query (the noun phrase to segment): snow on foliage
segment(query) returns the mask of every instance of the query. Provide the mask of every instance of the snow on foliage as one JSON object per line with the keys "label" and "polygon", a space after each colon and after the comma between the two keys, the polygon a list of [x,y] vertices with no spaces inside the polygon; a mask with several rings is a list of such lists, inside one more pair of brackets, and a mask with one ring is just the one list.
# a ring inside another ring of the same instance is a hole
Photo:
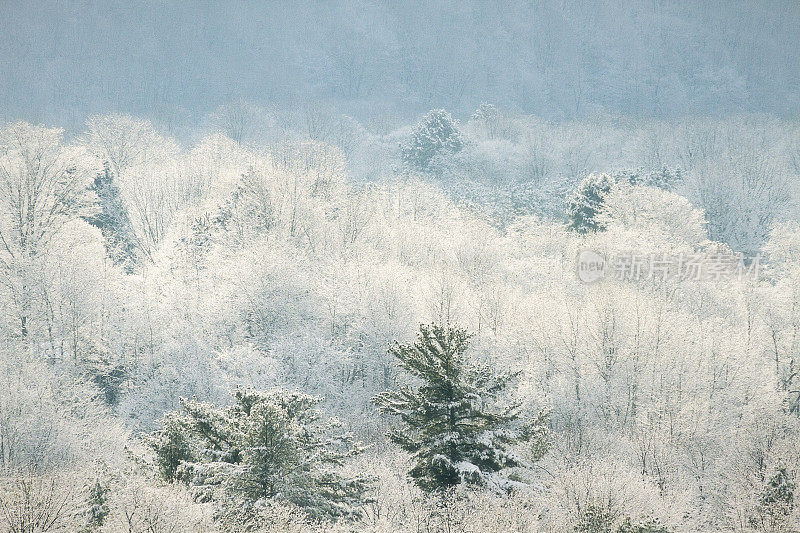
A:
{"label": "snow on foliage", "polygon": [[398,390],[381,393],[373,399],[383,412],[400,417],[402,425],[389,434],[391,440],[412,454],[415,464],[409,473],[421,487],[428,491],[444,490],[463,483],[499,489],[507,487],[511,482],[495,475],[501,469],[525,465],[511,448],[525,438],[528,428],[512,428],[518,417],[515,405],[502,406],[499,397],[514,375],[508,374],[493,374],[490,369],[472,363],[465,357],[470,338],[464,330],[422,325],[417,342],[411,345],[394,345],[390,351],[403,369],[422,381],[421,387],[401,386]]}
{"label": "snow on foliage", "polygon": [[418,123],[414,128],[410,138],[402,148],[402,159],[409,169],[421,171],[427,170],[435,157],[441,154],[450,154],[458,152],[464,145],[456,123],[448,112],[442,109],[429,111]]}
{"label": "snow on foliage", "polygon": [[184,400],[181,411],[166,414],[163,430],[156,432],[149,442],[155,453],[160,474],[167,481],[182,481],[195,491],[198,498],[212,499],[225,497],[250,503],[268,500],[287,501],[302,508],[313,518],[357,515],[363,500],[366,478],[362,476],[347,478],[340,475],[337,470],[345,460],[361,451],[346,433],[334,433],[338,423],[334,420],[323,420],[315,409],[320,400],[308,395],[277,390],[266,392],[236,390],[234,405],[221,409],[202,402]]}
{"label": "snow on foliage", "polygon": [[[346,530],[627,531],[789,531],[798,521],[797,486],[800,402],[796,326],[800,321],[800,235],[793,209],[796,193],[782,186],[793,170],[794,125],[763,119],[685,119],[672,124],[609,119],[554,124],[485,105],[463,125],[435,113],[448,128],[416,129],[431,155],[424,169],[403,167],[398,141],[414,129],[375,133],[333,119],[329,111],[306,109],[301,130],[259,146],[258,127],[212,124],[242,137],[240,143],[218,132],[184,148],[133,116],[94,117],[86,134],[66,142],[59,130],[18,123],[4,127],[0,140],[0,204],[0,370],[0,529],[12,529],[34,506],[63,530],[282,531]],[[760,275],[725,282],[607,278],[589,285],[576,280],[575,257],[588,248],[612,257],[635,251],[650,254],[727,254],[748,249],[763,252]],[[262,391],[249,415],[229,391]],[[374,445],[355,456],[345,434]],[[429,324],[427,341],[414,336],[416,324]],[[142,446],[144,435],[155,435],[156,449]],[[305,406],[292,415],[287,397]],[[580,217],[583,232],[568,229]]]}

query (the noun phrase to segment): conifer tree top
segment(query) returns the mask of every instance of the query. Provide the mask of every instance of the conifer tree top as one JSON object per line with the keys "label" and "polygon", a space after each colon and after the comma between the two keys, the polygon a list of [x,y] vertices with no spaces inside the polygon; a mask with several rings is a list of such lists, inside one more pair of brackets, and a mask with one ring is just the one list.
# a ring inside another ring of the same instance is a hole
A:
{"label": "conifer tree top", "polygon": [[388,351],[398,359],[400,367],[422,382],[419,386],[404,385],[376,396],[374,400],[382,412],[400,417],[402,425],[389,433],[390,439],[412,454],[415,464],[409,473],[422,489],[430,491],[446,489],[464,483],[498,489],[508,489],[514,484],[496,473],[507,467],[521,466],[523,462],[511,449],[526,437],[517,422],[518,412],[514,404],[503,404],[500,395],[515,375],[508,373],[494,373],[489,368],[470,361],[467,356],[470,335],[461,328],[422,325],[416,343],[405,345],[396,343]]}

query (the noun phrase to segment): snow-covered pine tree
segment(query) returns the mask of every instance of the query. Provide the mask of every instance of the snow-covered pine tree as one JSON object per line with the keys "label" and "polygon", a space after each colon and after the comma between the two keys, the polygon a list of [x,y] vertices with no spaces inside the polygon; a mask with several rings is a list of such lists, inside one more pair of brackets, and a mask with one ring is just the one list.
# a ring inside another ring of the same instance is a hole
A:
{"label": "snow-covered pine tree", "polygon": [[487,367],[469,361],[466,356],[470,335],[461,328],[421,325],[417,341],[409,345],[394,344],[388,351],[399,360],[399,366],[423,382],[419,387],[405,386],[379,394],[373,400],[382,412],[400,417],[403,426],[389,432],[390,439],[412,454],[415,463],[409,473],[425,491],[444,490],[463,483],[506,490],[516,484],[498,474],[504,468],[524,465],[524,461],[509,449],[530,435],[523,425],[514,423],[519,419],[517,405],[503,405],[499,397],[515,374],[494,373]]}
{"label": "snow-covered pine tree", "polygon": [[337,430],[338,423],[334,420],[324,419],[316,408],[321,399],[309,395],[277,389],[269,392],[236,390],[234,404],[223,409],[204,402],[182,400],[182,411],[168,413],[165,417],[164,429],[155,433],[149,440],[161,475],[166,481],[183,481],[197,491],[200,498],[225,500],[225,507],[233,506],[244,510],[256,508],[272,500],[287,501],[300,507],[312,518],[319,519],[358,515],[369,481],[364,477],[344,477],[339,470],[345,460],[363,449],[352,442],[348,435]]}
{"label": "snow-covered pine tree", "polygon": [[596,219],[602,208],[604,199],[610,191],[614,183],[614,179],[606,173],[593,173],[586,177],[580,184],[569,201],[567,211],[569,229],[582,233],[593,231],[602,230],[604,225]]}
{"label": "snow-covered pine tree", "polygon": [[567,205],[568,225],[569,229],[582,233],[593,231],[604,230],[604,225],[597,215],[603,210],[605,199],[615,184],[641,185],[655,187],[671,192],[684,178],[680,169],[671,169],[665,167],[657,171],[647,172],[641,169],[616,171],[612,173],[593,173],[583,179],[574,192]]}
{"label": "snow-covered pine tree", "polygon": [[109,163],[105,161],[103,171],[97,174],[92,185],[92,190],[97,194],[98,206],[97,212],[86,218],[86,221],[101,230],[108,255],[115,263],[123,266],[127,272],[131,272],[137,261],[137,251],[134,234],[128,214],[121,198],[119,189],[115,182],[115,178]]}
{"label": "snow-covered pine tree", "polygon": [[454,121],[451,115],[442,109],[429,111],[418,123],[414,128],[410,139],[402,148],[402,161],[409,169],[423,172],[427,171],[433,158],[441,153],[457,153],[463,146],[463,141]]}

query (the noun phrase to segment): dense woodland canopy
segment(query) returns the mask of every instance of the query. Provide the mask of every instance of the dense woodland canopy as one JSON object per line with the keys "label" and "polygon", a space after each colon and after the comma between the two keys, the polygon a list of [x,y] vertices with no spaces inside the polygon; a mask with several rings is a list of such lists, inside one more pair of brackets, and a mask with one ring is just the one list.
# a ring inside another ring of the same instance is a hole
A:
{"label": "dense woodland canopy", "polygon": [[676,533],[681,532],[797,533],[800,529],[800,142],[796,3],[547,2],[527,3],[314,3],[255,6],[63,3],[46,8],[11,1],[0,5],[0,350],[0,532],[127,532],[132,533],[283,531]]}
{"label": "dense woodland canopy", "polygon": [[[0,378],[0,466],[4,471],[0,523],[11,528],[51,520],[53,530],[127,531],[317,529],[399,530],[662,531],[793,531],[800,437],[798,363],[800,227],[797,223],[798,128],[794,123],[754,116],[720,119],[551,123],[484,104],[465,122],[437,109],[389,135],[374,133],[345,116],[319,114],[277,134],[262,128],[265,112],[253,104],[237,120],[221,108],[218,128],[193,145],[183,145],[130,115],[93,115],[80,135],[67,137],[58,129],[18,122],[5,126],[0,137],[2,352]],[[577,252],[588,247],[604,254],[762,254],[759,272],[719,280],[615,279],[585,285],[575,275]],[[458,329],[467,341],[415,341],[421,323]],[[447,422],[448,408],[465,422]]]}

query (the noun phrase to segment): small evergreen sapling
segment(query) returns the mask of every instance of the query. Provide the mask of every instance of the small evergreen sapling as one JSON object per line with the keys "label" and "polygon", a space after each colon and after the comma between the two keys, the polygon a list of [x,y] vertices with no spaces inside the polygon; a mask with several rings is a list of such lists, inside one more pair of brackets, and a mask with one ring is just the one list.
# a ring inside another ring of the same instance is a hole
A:
{"label": "small evergreen sapling", "polygon": [[462,483],[496,489],[508,490],[517,484],[497,474],[504,468],[522,466],[525,462],[509,449],[532,434],[531,429],[515,423],[518,419],[517,405],[502,405],[499,397],[515,374],[495,374],[488,368],[469,361],[466,356],[470,337],[464,329],[421,325],[417,342],[407,345],[394,344],[388,351],[398,359],[400,367],[423,382],[418,387],[406,386],[379,394],[373,400],[382,412],[400,417],[403,426],[389,433],[390,439],[412,454],[415,463],[409,474],[426,491],[446,490]]}

